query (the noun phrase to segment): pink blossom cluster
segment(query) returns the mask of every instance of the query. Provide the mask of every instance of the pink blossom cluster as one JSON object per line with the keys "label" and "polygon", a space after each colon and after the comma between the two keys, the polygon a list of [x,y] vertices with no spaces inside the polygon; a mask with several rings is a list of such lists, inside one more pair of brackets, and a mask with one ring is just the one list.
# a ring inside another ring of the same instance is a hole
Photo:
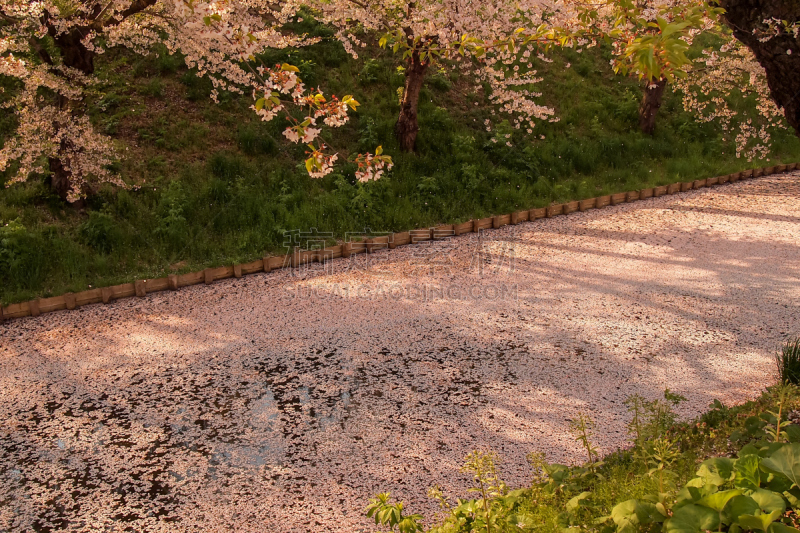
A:
{"label": "pink blossom cluster", "polygon": [[[733,138],[737,157],[746,157],[749,161],[769,157],[772,133],[777,129],[787,127],[782,111],[771,98],[765,72],[750,50],[738,41],[730,40],[717,50],[707,51],[695,61],[698,68],[691,70],[685,78],[675,81],[682,94],[684,108],[693,113],[699,122],[717,121],[727,135]],[[745,116],[732,107],[727,97],[733,93],[755,96],[757,113],[752,116]],[[736,117],[740,118],[737,123],[733,122]]]}
{"label": "pink blossom cluster", "polygon": [[382,155],[382,148],[378,147],[375,155],[371,154],[367,154],[359,155],[356,161],[358,168],[355,174],[359,181],[364,182],[380,179],[385,170],[390,170],[393,166],[391,158]]}

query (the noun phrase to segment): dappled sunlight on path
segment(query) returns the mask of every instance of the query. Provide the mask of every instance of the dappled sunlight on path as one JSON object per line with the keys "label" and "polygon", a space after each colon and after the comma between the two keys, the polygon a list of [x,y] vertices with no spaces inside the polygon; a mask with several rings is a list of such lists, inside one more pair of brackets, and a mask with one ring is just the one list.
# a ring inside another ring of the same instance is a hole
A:
{"label": "dappled sunlight on path", "polygon": [[694,416],[716,398],[731,403],[752,398],[772,380],[774,346],[800,326],[800,173],[770,177],[499,229],[310,267],[298,276],[282,271],[202,286],[6,323],[0,333],[0,531],[124,529],[139,531],[372,531],[362,512],[371,494],[389,490],[415,510],[430,514],[435,505],[425,497],[426,488],[438,482],[451,495],[462,496],[469,479],[457,471],[463,456],[475,447],[492,448],[502,456],[501,473],[511,486],[529,482],[525,453],[543,450],[550,461],[568,461],[580,453],[567,428],[579,410],[590,414],[598,426],[597,444],[604,452],[626,444],[624,398],[635,393],[654,399],[667,387],[690,398],[681,415]]}

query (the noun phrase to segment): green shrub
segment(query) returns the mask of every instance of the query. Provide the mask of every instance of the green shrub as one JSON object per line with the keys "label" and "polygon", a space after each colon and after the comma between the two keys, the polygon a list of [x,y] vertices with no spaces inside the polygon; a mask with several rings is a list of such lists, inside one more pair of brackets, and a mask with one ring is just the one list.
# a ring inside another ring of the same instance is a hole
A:
{"label": "green shrub", "polygon": [[800,336],[785,342],[776,356],[776,360],[779,376],[781,383],[790,383],[795,385],[800,384]]}
{"label": "green shrub", "polygon": [[240,127],[237,136],[238,145],[245,154],[252,156],[271,155],[277,153],[277,144],[275,140],[264,127],[257,123],[250,123]]}
{"label": "green shrub", "polygon": [[110,214],[96,211],[89,212],[89,219],[80,226],[78,230],[82,241],[100,253],[108,254],[118,245],[121,239],[121,233],[115,220]]}
{"label": "green shrub", "polygon": [[175,252],[184,247],[188,237],[189,227],[184,214],[187,200],[187,196],[180,182],[172,181],[162,195],[159,207],[158,225],[155,229],[155,234],[163,239],[170,251]]}
{"label": "green shrub", "polygon": [[[350,57],[328,29],[306,12],[289,24],[296,30],[323,39],[310,47],[266,50],[255,63],[271,66],[285,62],[298,66],[308,88],[319,86],[325,95],[353,95],[363,104],[344,127],[324,130],[322,138],[339,157],[334,175],[315,181],[302,168],[306,146],[289,144],[281,133],[288,123],[283,115],[268,122],[254,120],[251,96],[222,91],[219,105],[208,99],[213,84],[160,46],[144,57],[113,50],[97,58],[97,68],[107,81],[87,103],[95,128],[114,135],[127,155],[118,167],[126,180],[142,187],[130,191],[118,190],[101,202],[90,200],[91,210],[110,214],[121,232],[123,244],[108,244],[98,234],[90,238],[84,215],[65,207],[42,177],[0,191],[0,220],[25,220],[27,238],[42,242],[40,271],[21,286],[4,270],[0,271],[0,299],[19,301],[50,293],[79,290],[78,282],[98,284],[145,278],[164,266],[165,254],[172,253],[196,270],[218,261],[249,261],[267,254],[283,253],[281,232],[286,228],[330,230],[338,237],[365,226],[391,231],[469,220],[521,209],[734,172],[751,165],[737,158],[717,124],[698,124],[681,106],[680,95],[667,91],[654,138],[637,133],[637,111],[642,92],[637,80],[611,74],[609,47],[603,45],[578,55],[575,51],[554,52],[552,65],[533,60],[544,79],[532,89],[542,93],[540,104],[554,106],[559,122],[538,121],[532,133],[503,121],[504,113],[492,116],[487,85],[473,85],[469,75],[452,90],[458,72],[430,70],[420,98],[418,153],[401,153],[394,135],[399,108],[396,90],[405,82],[400,58],[368,46],[359,60]],[[395,166],[378,184],[356,184],[354,156],[379,146],[394,158]],[[792,131],[775,132],[771,159],[777,164],[797,160],[800,144]],[[0,146],[17,121],[15,113],[0,114]],[[22,86],[11,78],[0,80],[0,104]],[[180,181],[183,198],[164,194],[170,181]],[[0,174],[0,186],[18,170],[14,163]],[[167,94],[157,106],[146,105],[151,95]],[[173,86],[185,88],[173,99]],[[293,108],[289,112],[302,119],[301,111]],[[755,104],[743,101],[738,110]],[[89,270],[78,272],[83,260]]]}
{"label": "green shrub", "polygon": [[448,92],[452,87],[452,83],[447,75],[447,71],[443,69],[438,69],[427,76],[425,83],[432,88],[441,92]]}
{"label": "green shrub", "polygon": [[20,221],[17,219],[0,226],[0,270],[3,274],[3,282],[6,287],[14,289],[29,289],[35,287],[41,282],[44,263],[43,258],[45,246],[40,236],[28,231]]}
{"label": "green shrub", "polygon": [[162,81],[158,78],[152,78],[145,85],[140,86],[139,91],[141,95],[159,98],[163,96],[164,92],[164,85]]}
{"label": "green shrub", "polygon": [[208,184],[207,189],[207,197],[211,202],[219,204],[228,202],[232,197],[232,193],[230,189],[230,185],[228,181],[214,177]]}
{"label": "green shrub", "polygon": [[387,78],[387,77],[384,65],[375,59],[367,59],[359,75],[359,81],[366,84],[375,82],[381,79]]}
{"label": "green shrub", "polygon": [[198,77],[196,70],[191,70],[181,76],[180,81],[187,88],[186,97],[188,101],[197,102],[209,98],[210,95],[213,88],[212,82],[206,77]]}
{"label": "green shrub", "polygon": [[577,73],[582,77],[587,77],[592,71],[594,67],[590,61],[583,59],[577,63],[574,68]]}
{"label": "green shrub", "polygon": [[228,181],[232,181],[237,178],[250,177],[250,169],[247,160],[238,155],[222,152],[217,152],[210,157],[208,164],[208,170],[216,177]]}
{"label": "green shrub", "polygon": [[177,72],[185,63],[184,57],[180,54],[169,54],[166,47],[162,45],[158,45],[156,48],[156,55],[154,62],[155,69],[161,74],[169,74]]}

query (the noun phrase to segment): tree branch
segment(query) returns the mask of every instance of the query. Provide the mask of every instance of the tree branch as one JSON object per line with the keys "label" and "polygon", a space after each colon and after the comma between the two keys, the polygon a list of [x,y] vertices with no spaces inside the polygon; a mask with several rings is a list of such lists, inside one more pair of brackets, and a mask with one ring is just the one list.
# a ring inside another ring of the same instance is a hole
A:
{"label": "tree branch", "polygon": [[118,13],[118,15],[111,18],[106,22],[98,21],[92,25],[93,27],[96,25],[100,27],[95,29],[98,29],[121,24],[126,19],[139,13],[156,4],[157,0],[134,0],[128,8]]}
{"label": "tree branch", "polygon": [[28,38],[28,42],[31,48],[39,57],[43,62],[51,66],[55,65],[54,64],[50,55],[44,47],[33,37]]}

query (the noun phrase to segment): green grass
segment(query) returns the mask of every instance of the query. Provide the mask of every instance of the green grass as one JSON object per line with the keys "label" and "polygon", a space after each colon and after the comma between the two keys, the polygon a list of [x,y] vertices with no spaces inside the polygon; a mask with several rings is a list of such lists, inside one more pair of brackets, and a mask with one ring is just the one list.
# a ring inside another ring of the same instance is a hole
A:
{"label": "green grass", "polygon": [[[485,216],[678,181],[718,175],[765,164],[735,159],[733,147],[714,124],[698,124],[682,108],[679,96],[668,92],[653,138],[637,133],[638,82],[612,74],[605,51],[563,52],[551,64],[540,63],[542,103],[554,106],[560,122],[538,124],[532,136],[501,123],[489,134],[483,124],[491,116],[484,89],[459,72],[432,72],[421,95],[418,154],[401,154],[392,133],[399,109],[396,90],[403,82],[397,58],[382,50],[368,50],[371,60],[351,59],[325,28],[306,21],[303,30],[323,38],[321,43],[302,50],[270,51],[261,58],[266,65],[285,61],[298,65],[305,81],[335,95],[353,94],[363,104],[346,127],[324,133],[325,139],[341,157],[335,173],[317,181],[309,178],[302,167],[304,148],[286,143],[281,133],[287,123],[281,117],[265,124],[256,120],[249,98],[223,93],[217,106],[208,99],[212,84],[185,68],[181,59],[163,53],[142,58],[115,49],[99,57],[97,69],[104,82],[88,109],[97,128],[115,138],[128,156],[117,164],[124,178],[138,188],[126,192],[102,188],[81,211],[63,206],[41,178],[0,190],[0,226],[16,220],[18,224],[0,234],[0,300],[3,304],[139,279],[259,258],[266,253],[283,253],[283,232],[292,229],[329,231],[338,236],[368,227],[376,231],[398,231]],[[381,144],[397,165],[387,178],[362,185],[354,179],[355,165],[347,159]],[[800,161],[800,141],[789,131],[776,136],[771,161]],[[0,120],[0,140],[12,129],[14,120],[5,113]],[[509,133],[513,148],[506,148],[504,135]],[[8,181],[10,171],[0,175],[0,182]],[[490,142],[498,134],[503,142]]]}

